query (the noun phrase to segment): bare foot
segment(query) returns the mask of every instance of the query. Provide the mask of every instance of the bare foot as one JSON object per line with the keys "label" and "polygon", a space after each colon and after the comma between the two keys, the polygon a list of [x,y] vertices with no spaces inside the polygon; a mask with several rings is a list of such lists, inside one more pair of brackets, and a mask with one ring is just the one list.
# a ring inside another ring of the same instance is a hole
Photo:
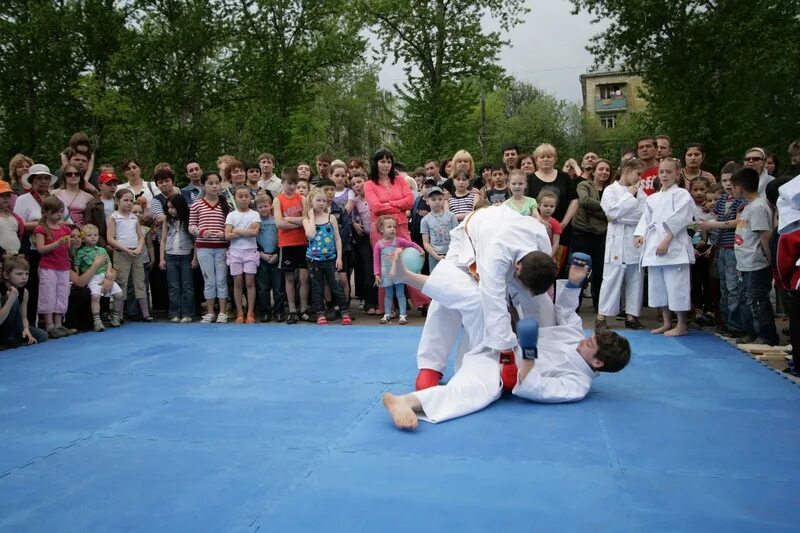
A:
{"label": "bare foot", "polygon": [[402,397],[399,397],[387,392],[383,397],[383,401],[384,405],[391,416],[395,424],[399,429],[408,430],[415,430],[418,424],[417,415],[410,406],[406,403]]}
{"label": "bare foot", "polygon": [[685,326],[678,326],[674,328],[664,332],[664,335],[669,337],[684,336],[688,334],[688,328]]}
{"label": "bare foot", "polygon": [[666,324],[661,326],[661,327],[651,330],[652,335],[653,334],[661,334],[666,332],[670,330],[671,324],[667,323]]}
{"label": "bare foot", "polygon": [[390,276],[395,283],[405,283],[407,270],[402,260],[402,250],[399,249],[391,253],[392,267],[390,271]]}

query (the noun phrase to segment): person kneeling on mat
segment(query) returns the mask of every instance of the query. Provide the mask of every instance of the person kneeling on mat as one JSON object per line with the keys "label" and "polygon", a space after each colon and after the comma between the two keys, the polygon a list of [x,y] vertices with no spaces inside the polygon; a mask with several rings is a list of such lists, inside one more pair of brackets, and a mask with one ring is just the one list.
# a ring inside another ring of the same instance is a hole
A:
{"label": "person kneeling on mat", "polygon": [[[599,372],[619,372],[630,361],[631,351],[628,340],[612,331],[602,331],[584,338],[582,322],[576,311],[581,284],[588,275],[590,265],[573,263],[570,268],[568,280],[560,280],[556,300],[556,325],[538,328],[530,322],[522,321],[522,336],[513,357],[504,361],[501,354],[482,343],[476,346],[465,355],[461,366],[449,383],[398,396],[386,392],[383,401],[396,426],[401,429],[415,429],[419,418],[434,423],[445,421],[479,411],[497,400],[505,389],[510,389],[512,394],[535,402],[556,403],[580,401],[585,398]],[[406,283],[421,287],[428,281],[427,276],[408,272],[399,261],[395,261],[396,272]],[[479,295],[476,285],[464,284],[458,288],[459,295],[465,302],[463,309],[468,309],[478,301]],[[472,315],[463,320],[476,320],[476,316]],[[509,374],[517,378],[509,382]]]}

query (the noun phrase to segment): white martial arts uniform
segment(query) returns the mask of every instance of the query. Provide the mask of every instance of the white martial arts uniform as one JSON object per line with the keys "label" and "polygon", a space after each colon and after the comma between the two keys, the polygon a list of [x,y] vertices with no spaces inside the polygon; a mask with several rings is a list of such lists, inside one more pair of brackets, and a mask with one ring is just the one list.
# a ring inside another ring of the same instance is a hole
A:
{"label": "white martial arts uniform", "polygon": [[[556,303],[552,318],[557,325],[539,328],[538,359],[524,380],[516,385],[512,393],[520,397],[537,402],[558,403],[582,400],[589,393],[594,378],[598,375],[577,351],[578,344],[584,337],[581,319],[576,312],[580,288],[566,288],[565,281],[559,280]],[[501,397],[502,388],[497,351],[483,344],[472,348],[464,357],[462,365],[451,380],[446,385],[433,387],[412,393],[419,399],[425,414],[421,419],[436,423],[466,415],[481,410]],[[474,309],[479,309],[479,293],[474,284],[463,283],[457,288],[451,284],[429,279],[424,288],[424,292],[443,297],[449,301],[460,302],[461,308],[471,313],[463,315],[464,324],[476,319]]]}
{"label": "white martial arts uniform", "polygon": [[634,231],[641,217],[647,196],[640,191],[634,196],[618,182],[614,182],[604,190],[601,205],[608,219],[608,225],[605,248],[603,278],[599,298],[599,314],[606,316],[615,316],[619,310],[623,283],[625,287],[625,299],[626,313],[636,317],[640,316],[643,296],[643,273],[640,267],[641,249],[634,246]]}
{"label": "white martial arts uniform", "polygon": [[[504,204],[478,209],[450,232],[451,240],[447,255],[441,263],[447,262],[466,273],[470,264],[475,263],[480,277],[478,306],[486,323],[492,325],[489,329],[469,321],[462,329],[462,317],[457,311],[423,289],[423,293],[432,298],[417,353],[418,368],[435,370],[443,373],[447,364],[447,358],[460,333],[465,332],[460,351],[462,355],[482,341],[495,350],[510,350],[518,343],[512,331],[508,305],[510,299],[522,318],[537,318],[543,326],[552,324],[553,306],[546,294],[534,297],[515,277],[515,264],[533,250],[551,254],[551,244],[545,227],[533,217],[521,215]],[[451,279],[450,283],[456,291],[462,281]],[[444,277],[438,266],[430,276]]]}
{"label": "white martial arts uniform", "polygon": [[[689,311],[691,307],[690,282],[690,264],[695,263],[694,250],[686,228],[693,222],[694,202],[689,192],[674,184],[670,189],[660,191],[648,197],[645,204],[642,216],[633,235],[644,237],[641,264],[648,267],[648,302],[650,307],[667,307],[673,311]],[[670,232],[673,236],[666,254],[660,256],[656,255],[656,250],[660,243]]]}

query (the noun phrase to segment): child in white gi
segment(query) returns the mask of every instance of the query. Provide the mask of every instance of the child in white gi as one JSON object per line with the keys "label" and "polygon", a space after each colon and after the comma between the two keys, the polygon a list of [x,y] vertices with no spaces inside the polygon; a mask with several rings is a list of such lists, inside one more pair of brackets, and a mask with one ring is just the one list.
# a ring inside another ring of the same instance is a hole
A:
{"label": "child in white gi", "polygon": [[[687,313],[691,308],[690,281],[690,264],[694,263],[694,249],[686,228],[693,222],[693,210],[694,202],[689,192],[676,184],[681,171],[679,160],[665,157],[659,164],[658,176],[662,186],[661,190],[647,198],[642,216],[635,230],[634,245],[643,248],[641,264],[648,267],[648,300],[651,307],[662,309],[663,324],[650,332],[669,336],[682,336],[688,333]],[[670,310],[677,313],[678,321],[676,327],[672,327]]]}
{"label": "child in white gi", "polygon": [[[536,402],[553,403],[580,401],[587,395],[598,372],[617,372],[627,365],[631,353],[628,341],[614,332],[604,331],[585,339],[581,319],[576,312],[581,285],[588,273],[587,266],[571,266],[567,281],[560,281],[555,310],[555,325],[539,328],[538,349],[538,360],[529,360],[516,357],[519,367],[516,386],[511,390],[514,395]],[[502,392],[501,365],[498,351],[480,341],[464,356],[462,364],[452,379],[444,386],[437,386],[399,396],[387,392],[382,400],[397,427],[403,429],[415,429],[419,418],[435,423],[459,417],[481,410],[499,398]],[[447,278],[410,273],[403,266],[401,261],[395,261],[394,275],[445,305],[453,305],[466,326],[474,321],[484,326],[480,305],[480,292],[477,284],[467,274],[445,260],[438,268],[446,269],[453,283],[447,283]]]}
{"label": "child in white gi", "polygon": [[641,311],[643,294],[643,274],[639,266],[642,248],[634,246],[634,231],[640,219],[647,196],[639,191],[639,181],[645,165],[639,159],[631,159],[624,162],[620,169],[620,179],[604,189],[601,201],[601,205],[608,219],[608,228],[606,237],[603,278],[599,296],[599,311],[595,324],[595,330],[609,329],[605,317],[617,315],[624,287],[626,317],[625,326],[631,329],[643,329],[638,317]]}

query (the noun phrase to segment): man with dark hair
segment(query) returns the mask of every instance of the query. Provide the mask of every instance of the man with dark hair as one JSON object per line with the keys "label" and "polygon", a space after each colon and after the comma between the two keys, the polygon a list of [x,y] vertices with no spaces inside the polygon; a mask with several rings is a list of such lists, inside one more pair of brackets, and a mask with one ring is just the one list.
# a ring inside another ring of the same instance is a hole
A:
{"label": "man with dark hair", "polygon": [[203,187],[201,184],[201,177],[203,173],[203,169],[202,168],[197,160],[192,159],[187,162],[185,166],[186,174],[189,184],[181,189],[181,193],[187,201],[187,204],[190,205],[202,195],[203,191]]}
{"label": "man with dark hair", "polygon": [[661,134],[655,137],[656,145],[656,153],[655,157],[658,162],[668,157],[672,157],[671,139],[669,136]]}
{"label": "man with dark hair", "polygon": [[658,163],[656,160],[656,139],[651,136],[643,136],[638,139],[636,144],[637,158],[641,160],[645,165],[645,169],[642,174],[640,182],[642,191],[648,196],[656,193],[655,184],[655,180],[658,174]]}
{"label": "man with dark hair", "polygon": [[502,158],[507,171],[508,172],[518,167],[518,160],[520,148],[517,144],[513,143],[508,143],[502,146]]}
{"label": "man with dark hair", "polygon": [[[535,348],[527,346],[524,354],[517,348],[513,356],[519,363],[519,370],[508,378],[502,356],[481,341],[466,354],[454,377],[444,386],[437,386],[399,396],[388,393],[384,395],[383,402],[396,426],[401,429],[415,429],[419,416],[434,424],[479,411],[498,399],[504,389],[519,397],[537,402],[556,403],[579,401],[585,398],[599,372],[618,372],[628,364],[631,356],[630,345],[625,338],[608,330],[584,338],[582,320],[576,311],[582,284],[588,274],[588,266],[572,265],[567,280],[559,282],[555,311],[555,325],[539,328]],[[413,286],[421,285],[433,292],[443,291],[445,298],[457,299],[464,312],[465,327],[473,323],[465,321],[482,321],[480,306],[481,295],[477,286],[464,282],[457,288],[432,280],[430,286],[428,277],[408,272],[397,259],[392,274],[395,280],[400,280]],[[493,324],[486,322],[485,327],[492,328]]]}
{"label": "man with dark hair", "polygon": [[[518,342],[513,332],[509,301],[521,316],[546,317],[552,309],[552,302],[544,293],[552,284],[556,276],[555,264],[551,257],[550,239],[543,224],[534,218],[520,215],[507,206],[499,205],[479,209],[468,215],[460,225],[451,231],[450,245],[444,260],[439,263],[431,276],[432,282],[460,286],[464,280],[479,279],[478,288],[480,295],[480,305],[468,313],[479,313],[490,327],[484,329],[482,317],[478,322],[461,320],[465,312],[461,304],[437,293],[438,297],[422,292],[433,297],[419,344],[417,359],[419,371],[416,384],[418,390],[438,385],[446,367],[448,355],[455,344],[464,323],[472,325],[464,330],[466,341],[462,346],[474,347],[480,340],[493,350],[510,353]],[[527,273],[532,269],[536,274],[537,279]]]}
{"label": "man with dark hair", "polygon": [[330,167],[333,160],[332,156],[326,152],[316,155],[316,165],[317,175],[311,178],[311,184],[316,186],[320,179],[330,179]]}
{"label": "man with dark hair", "polygon": [[275,157],[270,153],[263,153],[258,156],[258,162],[261,172],[261,176],[258,183],[258,187],[263,190],[268,190],[271,194],[273,198],[281,193],[282,187],[281,179],[274,173],[275,165]]}

